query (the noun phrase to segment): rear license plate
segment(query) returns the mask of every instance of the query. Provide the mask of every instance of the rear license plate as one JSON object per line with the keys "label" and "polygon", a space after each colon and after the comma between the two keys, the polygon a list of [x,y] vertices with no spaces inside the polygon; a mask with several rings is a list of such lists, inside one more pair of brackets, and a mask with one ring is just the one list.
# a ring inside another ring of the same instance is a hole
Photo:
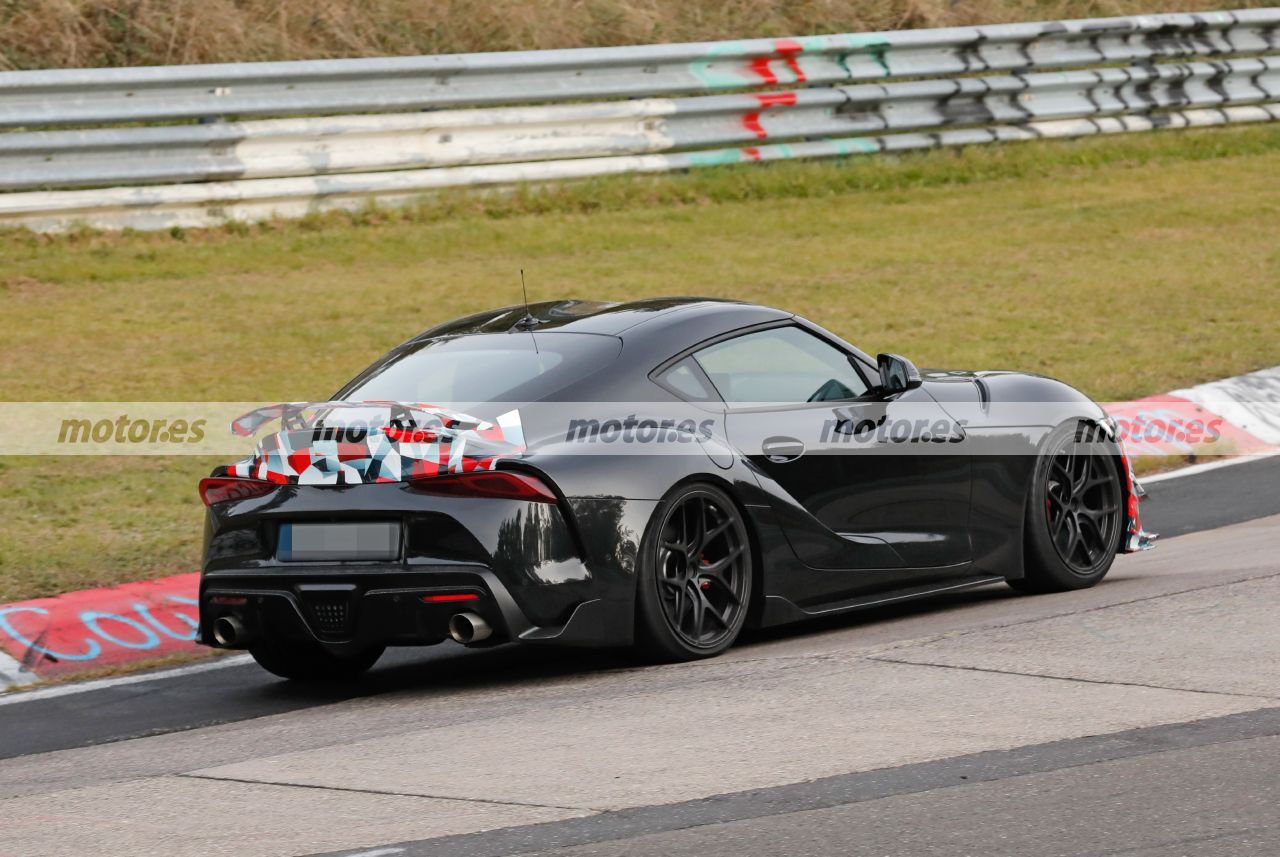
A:
{"label": "rear license plate", "polygon": [[362,522],[354,523],[281,524],[277,549],[277,559],[284,561],[394,560],[400,557],[400,524],[393,522]]}

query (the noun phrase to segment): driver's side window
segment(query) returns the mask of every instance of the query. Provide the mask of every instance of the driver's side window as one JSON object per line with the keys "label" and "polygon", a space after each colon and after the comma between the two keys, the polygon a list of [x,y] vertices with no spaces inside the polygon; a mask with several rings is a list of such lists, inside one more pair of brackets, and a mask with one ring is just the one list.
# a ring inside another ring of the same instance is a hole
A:
{"label": "driver's side window", "polygon": [[866,394],[867,386],[844,352],[810,333],[794,325],[761,330],[711,345],[695,353],[695,358],[726,402],[738,404],[751,403],[775,404],[850,400]]}

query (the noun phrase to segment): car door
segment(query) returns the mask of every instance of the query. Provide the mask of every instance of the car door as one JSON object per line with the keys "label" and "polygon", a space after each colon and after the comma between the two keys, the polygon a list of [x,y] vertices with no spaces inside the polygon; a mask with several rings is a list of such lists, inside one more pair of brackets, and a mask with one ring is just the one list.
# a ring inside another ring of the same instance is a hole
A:
{"label": "car door", "polygon": [[967,457],[947,454],[948,440],[963,431],[921,387],[884,397],[851,353],[795,323],[758,329],[707,345],[692,355],[726,403],[726,431],[730,442],[754,463],[762,477],[776,483],[795,505],[775,510],[799,559],[814,568],[878,568],[935,569],[965,563],[971,556],[967,525],[971,476]]}

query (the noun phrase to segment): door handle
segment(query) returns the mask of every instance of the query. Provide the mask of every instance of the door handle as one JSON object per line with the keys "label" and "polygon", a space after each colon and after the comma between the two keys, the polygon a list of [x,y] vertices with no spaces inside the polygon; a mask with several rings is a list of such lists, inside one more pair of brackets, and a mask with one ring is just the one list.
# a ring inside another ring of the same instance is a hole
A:
{"label": "door handle", "polygon": [[769,461],[775,463],[784,463],[796,460],[804,453],[805,449],[803,442],[796,438],[781,436],[766,438],[762,445],[762,452]]}

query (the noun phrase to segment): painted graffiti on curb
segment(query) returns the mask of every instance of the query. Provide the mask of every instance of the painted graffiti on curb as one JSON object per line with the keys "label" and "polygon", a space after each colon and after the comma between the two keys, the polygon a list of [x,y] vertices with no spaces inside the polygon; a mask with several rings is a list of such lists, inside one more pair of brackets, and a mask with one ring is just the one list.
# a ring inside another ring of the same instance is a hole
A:
{"label": "painted graffiti on curb", "polygon": [[52,597],[0,605],[0,649],[18,665],[18,674],[5,676],[9,683],[29,683],[31,676],[46,678],[177,653],[201,651],[195,642],[198,624],[197,597],[199,573],[188,573],[152,581],[131,583],[114,587],[80,591]]}

